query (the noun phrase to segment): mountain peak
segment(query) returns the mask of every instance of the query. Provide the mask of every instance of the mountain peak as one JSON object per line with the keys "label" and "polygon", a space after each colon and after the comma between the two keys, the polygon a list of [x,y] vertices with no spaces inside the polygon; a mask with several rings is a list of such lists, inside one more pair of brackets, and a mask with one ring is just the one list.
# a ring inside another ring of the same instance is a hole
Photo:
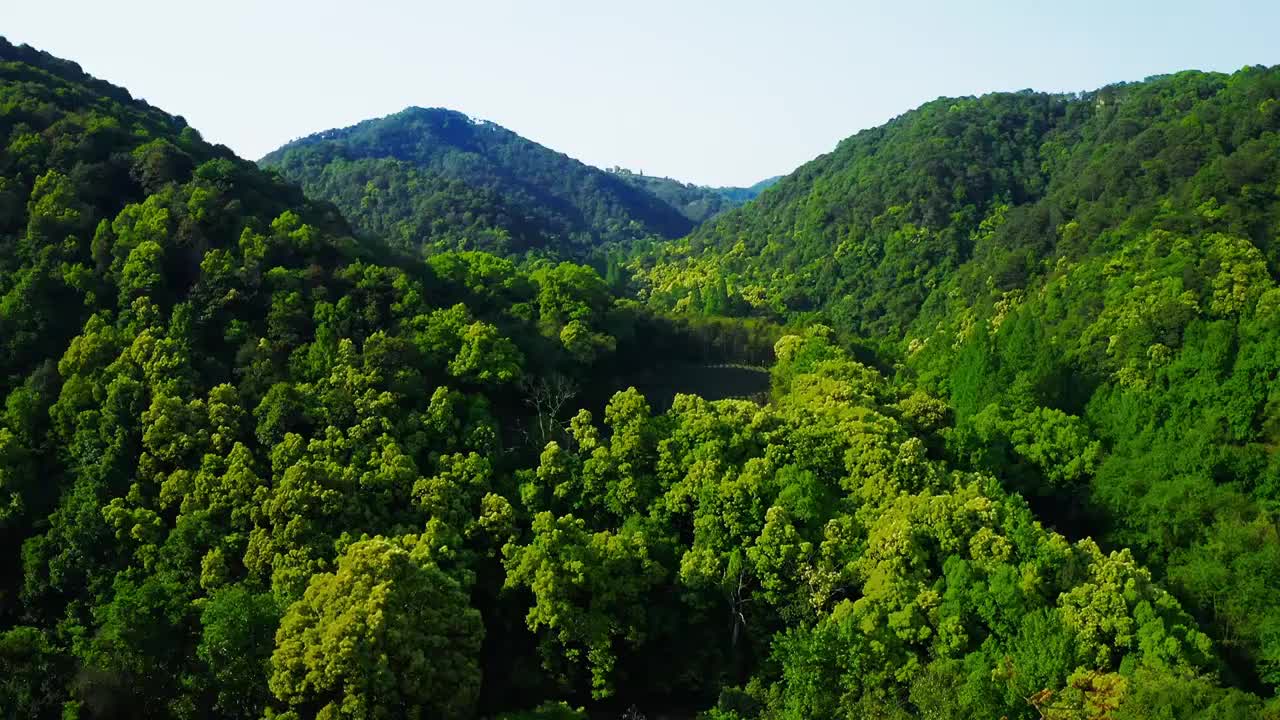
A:
{"label": "mountain peak", "polygon": [[[607,243],[627,243],[648,237],[673,238],[686,234],[694,224],[677,209],[651,193],[619,180],[610,174],[527,139],[495,123],[451,109],[411,106],[397,113],[314,134],[292,142],[264,157],[260,162],[302,185],[309,194],[335,202],[365,234],[398,238],[403,245],[441,248],[477,247],[504,252],[544,252],[563,257],[580,257]],[[441,222],[430,199],[424,201],[421,189],[429,187],[475,210],[453,216],[462,222]]]}

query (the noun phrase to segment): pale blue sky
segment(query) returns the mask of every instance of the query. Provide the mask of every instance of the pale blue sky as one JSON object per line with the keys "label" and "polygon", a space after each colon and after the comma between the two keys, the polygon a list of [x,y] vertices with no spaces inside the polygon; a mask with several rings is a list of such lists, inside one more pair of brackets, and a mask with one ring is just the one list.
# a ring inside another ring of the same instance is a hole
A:
{"label": "pale blue sky", "polygon": [[705,184],[743,184],[790,171],[860,129],[876,125],[932,98],[1016,89],[1079,90],[1187,68],[1232,71],[1246,64],[1280,64],[1280,0],[946,2],[863,2],[827,0],[467,1],[224,0],[197,4],[180,0],[10,0],[0,16],[0,34],[79,62],[88,72],[120,85],[165,110],[184,116],[207,137],[253,159],[297,136],[418,105],[448,107],[495,122],[598,167],[620,166]]}

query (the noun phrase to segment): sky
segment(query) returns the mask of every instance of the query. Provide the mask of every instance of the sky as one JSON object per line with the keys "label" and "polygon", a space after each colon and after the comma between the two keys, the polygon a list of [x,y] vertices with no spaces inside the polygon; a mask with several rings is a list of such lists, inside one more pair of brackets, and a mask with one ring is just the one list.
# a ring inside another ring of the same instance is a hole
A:
{"label": "sky", "polygon": [[595,166],[625,168],[701,184],[747,185],[794,169],[859,130],[874,127],[930,99],[1007,90],[1077,91],[1184,69],[1231,71],[1250,64],[1280,65],[1280,1],[1274,0],[1073,0],[878,2],[819,0],[492,0],[412,1],[176,0],[11,0],[0,14],[0,35],[71,60],[170,113],[181,115],[205,137],[253,160],[293,138],[413,106],[448,107],[495,123]]}

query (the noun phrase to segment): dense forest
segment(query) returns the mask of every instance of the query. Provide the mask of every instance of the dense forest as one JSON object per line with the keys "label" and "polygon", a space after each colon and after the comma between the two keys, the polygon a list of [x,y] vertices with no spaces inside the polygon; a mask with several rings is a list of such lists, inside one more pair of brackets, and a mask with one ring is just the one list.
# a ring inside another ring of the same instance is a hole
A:
{"label": "dense forest", "polygon": [[1280,461],[1275,452],[1280,420],[1280,293],[1274,282],[1280,267],[1280,68],[1250,67],[1231,75],[1186,72],[1064,97],[1030,92],[939,100],[845,141],[835,151],[799,169],[758,201],[724,216],[638,262],[654,306],[826,322],[855,346],[872,348],[902,378],[948,400],[957,424],[949,445],[963,466],[996,473],[1040,510],[1040,518],[1071,534],[1130,549],[1181,601],[1222,648],[1239,684],[1268,694],[1280,679],[1280,550],[1274,516],[1280,494]]}
{"label": "dense forest", "polygon": [[[1186,73],[1069,97],[1028,93],[938,101],[850,139],[753,200],[668,243],[693,223],[648,193],[455,113],[417,110],[295,143],[259,167],[72,63],[0,40],[0,716],[18,718],[499,719],[503,720],[913,718],[1103,720],[1280,718],[1280,544],[1278,537],[1280,398],[1280,69],[1250,68],[1231,76]],[[682,377],[682,367],[761,374],[760,392],[673,381],[661,400],[638,376]],[[604,273],[571,260],[630,240],[629,278],[615,260]],[[441,135],[488,149],[436,153]]]}
{"label": "dense forest", "polygon": [[500,126],[445,109],[408,108],[400,113],[296,140],[264,157],[260,163],[298,184],[312,197],[334,202],[363,237],[380,239],[408,249],[447,250],[479,250],[508,255],[538,254],[564,259],[584,259],[603,243],[625,243],[646,238],[674,238],[686,234],[694,224],[684,213],[645,189],[532,142]]}
{"label": "dense forest", "polygon": [[780,177],[768,178],[748,187],[715,187],[694,185],[666,177],[657,177],[635,172],[617,166],[608,171],[627,183],[651,193],[675,208],[694,223],[702,223],[733,208],[738,207],[753,199],[777,181]]}

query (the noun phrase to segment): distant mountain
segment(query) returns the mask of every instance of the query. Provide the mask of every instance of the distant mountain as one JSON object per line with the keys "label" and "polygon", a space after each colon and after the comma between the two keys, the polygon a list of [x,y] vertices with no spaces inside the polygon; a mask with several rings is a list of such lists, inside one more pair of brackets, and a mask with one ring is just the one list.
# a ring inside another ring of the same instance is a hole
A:
{"label": "distant mountain", "polygon": [[[338,701],[272,694],[272,657],[278,630],[321,570],[346,566],[347,537],[408,563],[408,546],[383,542],[390,533],[439,527],[412,493],[457,460],[488,468],[543,449],[515,429],[531,425],[523,378],[544,378],[542,398],[612,386],[622,363],[680,361],[694,338],[620,307],[594,270],[567,262],[524,269],[484,253],[446,253],[421,263],[350,237],[349,226],[330,204],[307,199],[297,186],[201,138],[187,123],[85,73],[79,65],[0,38],[0,590],[0,718],[104,720],[117,717],[252,720],[263,717],[334,717]],[[508,682],[480,697],[481,685],[539,665],[519,608],[508,631],[484,622],[472,603],[495,608],[499,584],[471,579],[501,577],[501,560],[491,554],[488,568],[443,571],[426,557],[408,573],[426,583],[379,580],[368,586],[409,593],[391,605],[422,608],[431,618],[377,629],[423,661],[391,649],[380,671],[437,688],[367,717],[491,718],[509,702]],[[448,479],[438,495],[463,504],[483,496]],[[482,640],[500,648],[527,646],[524,655],[504,651],[482,669]],[[402,641],[400,627],[441,627],[442,649],[414,630]],[[498,217],[482,190],[475,190],[476,206]],[[438,193],[458,192],[443,178]]]}
{"label": "distant mountain", "polygon": [[653,194],[676,209],[693,223],[701,223],[724,212],[740,206],[753,199],[782,177],[777,176],[763,180],[749,187],[713,187],[684,183],[668,177],[649,176],[616,166],[608,171],[629,184]]}
{"label": "distant mountain", "polygon": [[262,158],[259,163],[300,184],[309,196],[334,202],[362,235],[384,238],[403,247],[428,246],[440,249],[480,249],[510,254],[533,252],[568,257],[583,257],[604,243],[627,242],[650,237],[677,238],[692,230],[692,220],[648,191],[611,174],[544,147],[498,125],[447,109],[414,107],[386,117],[365,121],[351,127],[325,131],[290,143]]}
{"label": "distant mountain", "polygon": [[738,187],[719,187],[714,190],[736,205],[742,205],[754,199],[767,189],[777,183],[784,176],[778,175],[760,181],[746,188]]}

